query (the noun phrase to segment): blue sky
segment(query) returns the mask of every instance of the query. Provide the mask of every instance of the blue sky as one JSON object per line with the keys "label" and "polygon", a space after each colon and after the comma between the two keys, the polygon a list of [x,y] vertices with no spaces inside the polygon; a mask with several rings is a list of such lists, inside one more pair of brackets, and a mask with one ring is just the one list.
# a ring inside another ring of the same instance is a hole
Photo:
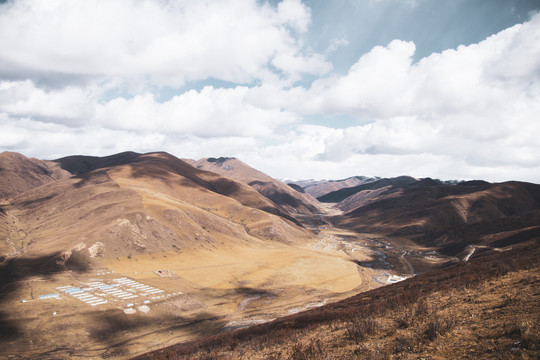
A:
{"label": "blue sky", "polygon": [[65,0],[0,0],[0,151],[15,151],[45,160],[73,154],[106,155],[128,150],[141,152],[167,151],[179,157],[234,156],[277,178],[341,178],[356,175],[436,177],[446,179],[522,180],[540,182],[540,146],[535,134],[540,133],[540,2],[536,0],[388,0],[282,1],[228,0],[215,1],[99,0],[89,2]]}

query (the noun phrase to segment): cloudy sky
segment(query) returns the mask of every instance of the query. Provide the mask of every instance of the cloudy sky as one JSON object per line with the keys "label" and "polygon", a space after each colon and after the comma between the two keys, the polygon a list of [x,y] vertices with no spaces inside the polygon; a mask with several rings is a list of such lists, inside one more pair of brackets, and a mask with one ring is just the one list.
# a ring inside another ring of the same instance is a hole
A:
{"label": "cloudy sky", "polygon": [[140,152],[165,151],[184,158],[234,156],[277,178],[342,178],[354,175],[398,176],[403,174],[446,179],[526,180],[540,184],[540,0],[294,0],[272,1],[242,0],[0,0],[0,151],[14,151],[46,160],[74,154],[108,155],[127,150]]}

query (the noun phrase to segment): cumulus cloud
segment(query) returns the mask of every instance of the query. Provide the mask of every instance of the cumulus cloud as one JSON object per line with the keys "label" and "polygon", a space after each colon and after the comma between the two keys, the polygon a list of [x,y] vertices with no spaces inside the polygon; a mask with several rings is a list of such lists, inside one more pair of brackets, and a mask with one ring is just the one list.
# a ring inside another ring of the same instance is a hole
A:
{"label": "cumulus cloud", "polygon": [[[288,106],[306,114],[323,113],[327,115],[344,114],[359,117],[367,114],[373,118],[389,118],[395,116],[418,116],[430,120],[453,114],[467,114],[477,117],[491,117],[504,111],[505,115],[515,112],[517,105],[524,111],[535,103],[538,95],[540,71],[540,29],[540,16],[536,15],[530,22],[507,29],[479,43],[435,53],[413,64],[414,43],[394,39],[387,47],[378,46],[361,57],[350,69],[346,75],[316,80],[309,89],[297,88],[291,90],[295,98],[302,97],[302,101],[291,101]],[[287,93],[282,93],[283,99],[290,99]]]}
{"label": "cumulus cloud", "polygon": [[47,122],[60,122],[73,125],[79,125],[92,117],[93,110],[90,101],[94,96],[91,91],[76,87],[68,87],[58,90],[47,91],[38,87],[30,80],[23,81],[6,81],[0,82],[0,111],[4,112],[16,117],[32,117]]}
{"label": "cumulus cloud", "polygon": [[[296,87],[285,91],[271,86],[253,89],[252,101],[262,106],[275,106],[279,103],[286,103],[285,108],[304,114],[348,115],[368,123],[337,132],[332,129],[318,129],[319,149],[314,159],[336,161],[358,154],[371,155],[371,159],[379,159],[381,155],[428,154],[454,159],[473,168],[501,166],[516,166],[526,168],[537,168],[540,163],[540,144],[531,137],[540,132],[538,117],[540,113],[540,15],[536,15],[528,22],[511,27],[477,44],[450,49],[413,62],[415,43],[395,40],[385,47],[376,47],[359,59],[345,75],[325,78],[315,81],[310,88]],[[309,139],[311,130],[304,135]]]}
{"label": "cumulus cloud", "polygon": [[295,113],[277,108],[261,108],[247,102],[244,97],[250,89],[242,86],[227,89],[205,86],[201,91],[189,90],[164,102],[157,101],[152,93],[145,93],[129,98],[117,97],[107,101],[99,101],[99,95],[104,91],[97,89],[66,88],[59,90],[43,90],[28,80],[16,82],[0,82],[0,111],[14,119],[28,118],[35,121],[48,122],[74,127],[95,126],[113,130],[164,132],[176,134],[190,134],[203,138],[230,136],[243,137],[263,137],[271,135],[277,127],[300,121],[300,117]]}
{"label": "cumulus cloud", "polygon": [[238,87],[231,89],[216,89],[209,86],[204,88],[199,92],[191,90],[162,103],[157,102],[151,94],[140,95],[128,100],[121,98],[114,99],[102,105],[96,105],[95,122],[100,124],[104,127],[128,130],[132,129],[154,131],[163,131],[175,133],[188,133],[201,137],[240,136],[249,137],[260,137],[269,136],[278,126],[295,122],[300,120],[297,114],[287,111],[282,111],[278,108],[268,109],[263,109],[250,104],[244,101],[245,94],[250,90],[246,87]]}
{"label": "cumulus cloud", "polygon": [[[310,10],[298,0],[284,0],[275,8],[265,3],[261,4],[254,0],[188,1],[119,0],[75,1],[18,0],[0,5],[0,49],[0,76],[14,80],[25,79],[29,74],[34,78],[51,82],[56,78],[76,80],[81,78],[103,79],[109,77],[118,77],[132,81],[144,81],[159,85],[182,86],[186,81],[205,79],[211,77],[239,83],[248,83],[264,76],[269,63],[278,55],[288,57],[287,61],[276,60],[275,65],[287,76],[297,78],[301,72],[318,74],[332,67],[321,56],[304,54],[301,43],[292,32],[301,33],[306,31],[310,21]],[[304,68],[297,65],[303,63],[309,65]]]}
{"label": "cumulus cloud", "polygon": [[[403,174],[449,178],[521,179],[540,182],[540,146],[536,136],[540,131],[540,15],[502,31],[478,43],[451,49],[414,61],[415,42],[396,39],[362,55],[344,74],[330,73],[332,67],[323,54],[316,53],[302,42],[311,25],[310,9],[299,0],[284,0],[275,6],[253,0],[199,1],[101,0],[90,2],[17,0],[0,5],[0,124],[2,132],[0,147],[44,158],[52,158],[75,153],[105,155],[125,150],[146,151],[166,150],[180,157],[235,156],[275,176],[336,178],[354,175],[394,176]],[[321,117],[345,116],[358,122],[353,126],[337,130],[328,120],[325,125],[309,125],[303,117],[310,115]],[[229,87],[205,86],[190,90],[192,81],[227,80]],[[174,91],[164,100],[158,95],[165,85]],[[309,84],[296,82],[308,73],[316,80]],[[348,42],[336,40],[328,49],[329,53]]]}

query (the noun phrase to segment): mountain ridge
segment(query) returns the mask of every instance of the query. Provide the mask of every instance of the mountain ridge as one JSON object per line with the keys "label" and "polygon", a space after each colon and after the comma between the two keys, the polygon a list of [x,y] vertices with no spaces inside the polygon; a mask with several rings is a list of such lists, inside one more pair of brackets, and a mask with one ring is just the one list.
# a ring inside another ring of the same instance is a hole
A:
{"label": "mountain ridge", "polygon": [[[530,266],[540,242],[540,185],[520,182],[490,183],[477,180],[452,184],[429,178],[420,179],[404,176],[392,179],[355,177],[353,182],[366,181],[350,188],[344,180],[320,184],[319,190],[337,185],[342,189],[322,195],[341,202],[320,204],[300,185],[280,182],[234,158],[181,159],[164,152],[139,153],[127,152],[102,157],[77,155],[46,162],[11,153],[0,154],[0,168],[10,182],[0,209],[0,287],[11,290],[0,295],[0,313],[0,342],[10,351],[38,358],[48,355],[64,359],[73,356],[125,358],[180,341],[199,340],[143,356],[175,356],[174,350],[188,348],[187,357],[205,358],[205,343],[212,355],[228,358],[219,345],[232,341],[250,358],[264,350],[264,357],[323,359],[326,352],[340,357],[336,341],[345,346],[345,354],[388,354],[409,354],[408,348],[428,350],[443,347],[444,333],[458,337],[451,315],[440,305],[436,294],[442,293],[447,305],[456,311],[475,293],[458,293],[459,305],[449,300],[454,292],[444,293],[447,285],[455,291],[471,283],[466,271],[478,271],[478,283],[487,277],[504,285],[504,268],[516,275],[510,279],[514,287],[532,295],[539,267]],[[134,299],[132,304],[111,301],[102,308],[90,310],[82,303],[64,296],[62,302],[46,304],[33,296],[65,286],[86,286],[97,279],[112,282],[137,279],[168,292],[167,298]],[[415,314],[425,301],[433,307],[434,320],[425,314],[413,320],[376,312],[398,302],[406,314]],[[286,345],[268,350],[263,346],[251,353],[249,340],[267,331]],[[518,325],[523,354],[535,354],[535,338],[528,335],[535,327]],[[314,344],[306,326],[310,323],[331,326],[317,333],[323,337]],[[430,325],[450,327],[440,334],[426,336]],[[372,339],[360,346],[360,341],[373,335],[382,343],[372,348]],[[248,329],[217,336],[220,332],[247,327]],[[521,300],[531,310],[534,300]],[[471,324],[467,317],[459,317],[461,324]],[[501,347],[506,345],[509,337],[503,333]],[[50,338],[54,328],[62,336]],[[367,318],[357,315],[365,310],[370,314]],[[63,316],[50,318],[53,310]],[[38,345],[27,347],[28,338]],[[89,345],[81,349],[81,338]],[[475,307],[479,314],[487,308]],[[439,337],[441,342],[430,344]]]}
{"label": "mountain ridge", "polygon": [[301,215],[312,215],[320,212],[317,202],[311,195],[299,192],[284,183],[269,176],[251,167],[238,159],[231,157],[222,157],[218,158],[204,158],[194,162],[193,166],[202,169],[218,173],[249,185],[263,195],[271,200],[278,205],[284,208],[290,213],[297,213]]}

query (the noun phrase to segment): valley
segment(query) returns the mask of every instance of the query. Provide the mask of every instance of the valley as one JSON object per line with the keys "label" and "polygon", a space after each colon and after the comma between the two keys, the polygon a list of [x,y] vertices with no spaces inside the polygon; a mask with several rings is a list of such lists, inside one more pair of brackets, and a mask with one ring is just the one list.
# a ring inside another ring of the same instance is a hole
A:
{"label": "valley", "polygon": [[[134,255],[103,260],[100,269],[71,270],[53,273],[26,276],[16,282],[3,285],[2,309],[11,309],[3,312],[3,324],[20,335],[6,338],[1,355],[28,358],[64,358],[81,357],[124,358],[177,343],[261,323],[340,300],[411,275],[398,256],[399,251],[385,245],[383,240],[326,225],[320,226],[311,241],[295,246],[277,243],[248,246],[235,245],[213,249],[198,249],[182,252],[168,252]],[[67,287],[83,289],[93,282],[107,286],[118,285],[118,279],[126,279],[162,291],[145,297],[131,289],[127,293],[137,297],[120,298],[103,296],[108,302],[94,306],[61,290]],[[40,295],[57,293],[59,298],[39,299]],[[160,276],[155,273],[166,269],[172,276]],[[136,309],[146,305],[145,312]],[[126,313],[126,309],[132,309],[133,313]]]}
{"label": "valley", "polygon": [[164,152],[140,154],[129,152],[103,157],[74,156],[51,161],[38,160],[11,153],[0,153],[1,198],[0,207],[0,356],[11,359],[129,358],[171,346],[244,332],[321,312],[364,294],[409,283],[424,275],[444,273],[446,268],[473,263],[485,256],[508,256],[514,247],[538,241],[540,192],[538,185],[523,183],[490,184],[482,182],[457,185],[407,177],[388,179],[358,177],[340,182],[307,182],[306,189],[323,195],[334,202],[320,202],[299,185],[290,186],[266,175],[233,158],[210,158],[186,162]]}

